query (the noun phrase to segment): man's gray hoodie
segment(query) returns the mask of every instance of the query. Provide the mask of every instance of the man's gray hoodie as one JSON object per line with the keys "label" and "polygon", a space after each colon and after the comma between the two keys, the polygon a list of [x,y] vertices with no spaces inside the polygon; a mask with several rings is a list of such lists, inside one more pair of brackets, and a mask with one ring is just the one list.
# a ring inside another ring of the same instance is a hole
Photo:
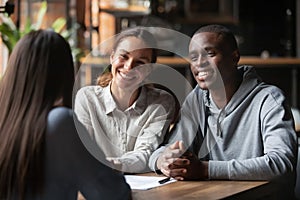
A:
{"label": "man's gray hoodie", "polygon": [[[178,140],[182,140],[189,149],[195,151],[197,144],[199,144],[200,151],[196,150],[199,158],[209,160],[209,179],[248,180],[271,180],[281,177],[288,177],[286,181],[292,185],[295,183],[295,174],[297,158],[297,137],[294,128],[294,124],[290,108],[287,105],[286,99],[282,91],[277,87],[264,83],[257,75],[254,68],[250,66],[240,66],[239,69],[243,75],[243,80],[239,88],[228,103],[223,109],[218,109],[209,95],[207,90],[203,90],[197,86],[194,89],[188,96],[182,106],[180,119],[175,128],[168,143],[171,144]],[[155,151],[150,158],[149,165],[152,170],[156,170],[156,160],[166,146],[163,146]]]}

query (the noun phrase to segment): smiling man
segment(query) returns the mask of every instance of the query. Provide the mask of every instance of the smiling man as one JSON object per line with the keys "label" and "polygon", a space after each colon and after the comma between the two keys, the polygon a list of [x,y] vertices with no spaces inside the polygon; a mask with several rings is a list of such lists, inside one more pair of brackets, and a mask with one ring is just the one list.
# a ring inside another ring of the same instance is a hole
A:
{"label": "smiling man", "polygon": [[189,94],[182,106],[180,119],[175,128],[167,145],[161,147],[151,155],[149,165],[153,170],[160,171],[167,176],[173,177],[179,180],[204,179],[251,180],[271,180],[278,179],[282,186],[280,193],[292,198],[293,194],[297,156],[297,138],[294,129],[292,116],[283,93],[279,88],[265,83],[259,78],[252,66],[238,66],[240,55],[235,37],[231,31],[224,26],[216,25],[209,25],[200,28],[192,37],[189,47],[190,67],[197,84],[193,91]]}

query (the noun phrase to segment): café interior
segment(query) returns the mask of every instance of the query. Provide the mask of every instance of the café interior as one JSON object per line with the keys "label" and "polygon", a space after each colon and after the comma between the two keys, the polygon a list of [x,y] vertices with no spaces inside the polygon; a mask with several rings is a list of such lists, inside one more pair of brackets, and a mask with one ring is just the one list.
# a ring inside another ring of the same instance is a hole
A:
{"label": "caf\u00e9 interior", "polygon": [[[71,32],[69,40],[71,46],[77,53],[74,58],[76,65],[77,75],[80,86],[93,84],[95,77],[105,69],[102,59],[106,56],[101,44],[124,29],[135,26],[158,27],[170,29],[190,37],[200,26],[208,24],[222,24],[234,31],[240,49],[241,57],[239,64],[253,65],[265,82],[276,85],[284,91],[291,106],[295,122],[295,128],[298,135],[298,152],[300,148],[300,38],[300,0],[279,0],[275,1],[267,0],[253,0],[249,1],[237,0],[47,0],[47,9],[41,20],[39,14],[44,0],[1,0],[1,23],[5,23],[8,18],[14,23],[16,30],[24,31],[28,18],[32,24],[39,24],[41,28],[50,28],[56,19],[60,18],[65,20],[64,31]],[[183,52],[179,54],[168,51],[160,51],[158,61],[175,69],[187,79],[192,86],[196,85],[189,70],[189,63],[183,58],[187,55]],[[5,42],[0,41],[0,77],[4,73],[9,52]],[[171,48],[179,48],[180,45],[167,35],[163,35],[160,41]],[[300,166],[298,165],[297,195],[300,199]],[[189,93],[183,85],[183,93]],[[136,196],[142,199],[143,195],[137,193]],[[0,30],[2,39],[6,34]],[[300,157],[298,156],[298,164]]]}

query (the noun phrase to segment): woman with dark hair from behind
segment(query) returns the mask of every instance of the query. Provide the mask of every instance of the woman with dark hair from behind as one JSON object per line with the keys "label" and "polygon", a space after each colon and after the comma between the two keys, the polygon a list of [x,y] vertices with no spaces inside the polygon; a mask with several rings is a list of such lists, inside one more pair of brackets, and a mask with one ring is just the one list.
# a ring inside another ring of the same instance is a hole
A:
{"label": "woman with dark hair from behind", "polygon": [[0,83],[0,188],[0,199],[76,199],[79,190],[86,199],[125,199],[130,197],[130,189],[123,176],[117,173],[107,166],[96,160],[84,147],[76,131],[73,119],[73,114],[70,108],[72,103],[72,92],[74,81],[74,67],[70,47],[63,37],[53,31],[39,30],[24,36],[17,44],[10,56],[7,69]]}

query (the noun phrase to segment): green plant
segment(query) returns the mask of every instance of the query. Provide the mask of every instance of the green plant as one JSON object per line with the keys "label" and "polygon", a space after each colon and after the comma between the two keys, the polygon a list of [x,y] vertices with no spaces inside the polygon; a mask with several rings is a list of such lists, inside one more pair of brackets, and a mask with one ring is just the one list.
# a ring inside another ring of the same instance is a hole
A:
{"label": "green plant", "polygon": [[[0,31],[2,40],[8,49],[9,53],[9,55],[20,38],[21,38],[26,34],[32,31],[37,30],[41,28],[44,17],[47,11],[47,2],[43,1],[40,8],[38,12],[37,19],[36,23],[32,23],[30,19],[28,18],[27,18],[23,31],[18,28],[17,28],[12,19],[7,15],[6,14],[2,15],[2,24],[0,24]],[[77,61],[83,56],[83,52],[80,48],[74,47],[74,42],[72,42],[72,35],[75,34],[77,28],[76,25],[69,29],[65,29],[66,25],[66,19],[62,17],[55,19],[50,28],[52,29],[56,32],[60,34],[68,41],[69,41],[71,47],[74,60]]]}

